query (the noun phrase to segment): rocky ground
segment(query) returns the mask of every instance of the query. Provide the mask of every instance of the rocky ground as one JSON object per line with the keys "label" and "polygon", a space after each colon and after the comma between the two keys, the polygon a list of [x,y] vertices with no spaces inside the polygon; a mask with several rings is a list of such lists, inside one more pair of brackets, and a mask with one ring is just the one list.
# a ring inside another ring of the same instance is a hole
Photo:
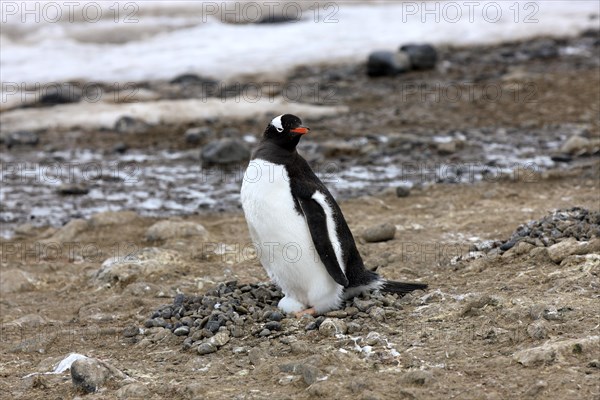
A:
{"label": "rocky ground", "polygon": [[[600,283],[598,120],[598,40],[590,34],[572,40],[542,40],[476,49],[443,49],[439,69],[376,79],[366,77],[365,66],[308,67],[297,70],[287,79],[306,86],[321,80],[335,82],[336,92],[351,112],[340,117],[308,120],[316,133],[303,149],[315,164],[332,161],[346,169],[358,165],[399,164],[410,161],[493,167],[503,165],[490,176],[477,169],[478,179],[457,179],[454,166],[447,178],[411,176],[411,189],[391,183],[348,193],[341,205],[367,265],[389,279],[428,282],[429,289],[400,298],[376,293],[351,300],[340,310],[321,317],[288,318],[274,308],[280,292],[269,284],[251,246],[243,216],[234,208],[171,217],[142,215],[134,211],[91,213],[69,218],[61,228],[15,223],[14,236],[1,242],[0,391],[16,398],[233,398],[237,399],[290,398],[416,399],[421,398],[598,398],[600,391],[600,324],[598,306]],[[190,126],[159,126],[142,133],[67,134],[59,131],[37,133],[38,144],[11,143],[9,153],[18,159],[60,148],[118,154],[136,148],[148,151],[199,149],[214,139],[241,132],[262,130],[265,121],[228,122],[211,121],[211,137],[190,142],[184,134]],[[536,103],[520,102],[509,96],[497,100],[425,101],[407,84],[495,84],[507,89],[535,83]],[[523,159],[555,160],[535,170],[523,165]],[[86,196],[83,190],[54,196],[64,202]],[[511,169],[501,163],[518,154]]]}

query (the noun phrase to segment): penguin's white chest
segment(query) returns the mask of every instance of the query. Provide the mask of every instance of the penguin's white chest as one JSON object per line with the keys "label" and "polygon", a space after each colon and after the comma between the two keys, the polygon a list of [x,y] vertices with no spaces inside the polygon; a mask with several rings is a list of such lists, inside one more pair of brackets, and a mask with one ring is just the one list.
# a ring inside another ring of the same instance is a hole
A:
{"label": "penguin's white chest", "polygon": [[343,289],[328,274],[315,249],[306,220],[303,215],[296,210],[290,187],[290,181],[286,168],[282,165],[276,164],[260,159],[253,159],[245,172],[241,190],[241,201],[251,236],[261,262],[271,279],[282,288],[283,293],[306,306],[314,306],[318,303],[338,302]]}

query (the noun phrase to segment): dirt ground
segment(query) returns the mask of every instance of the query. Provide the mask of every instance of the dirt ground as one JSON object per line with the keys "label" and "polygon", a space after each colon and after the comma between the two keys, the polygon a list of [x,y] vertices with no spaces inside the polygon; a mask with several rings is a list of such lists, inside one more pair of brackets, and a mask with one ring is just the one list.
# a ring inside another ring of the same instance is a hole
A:
{"label": "dirt ground", "polygon": [[[27,374],[51,370],[54,364],[72,352],[105,360],[148,388],[154,398],[233,398],[240,399],[325,397],[330,398],[494,398],[527,397],[531,398],[598,398],[600,370],[587,364],[598,358],[598,346],[551,362],[525,367],[514,360],[513,353],[545,343],[528,336],[526,328],[533,321],[528,307],[537,303],[570,309],[562,319],[548,321],[549,341],[583,338],[598,334],[598,264],[584,278],[579,270],[566,270],[549,260],[498,257],[457,267],[449,261],[458,253],[466,255],[473,239],[506,239],[519,224],[540,217],[553,209],[576,205],[598,210],[598,180],[580,171],[570,176],[552,177],[533,182],[482,183],[470,186],[438,185],[401,199],[392,195],[354,199],[341,205],[356,236],[367,226],[388,220],[401,228],[394,240],[378,244],[360,243],[359,247],[368,265],[380,265],[379,272],[387,278],[429,282],[428,293],[437,292],[434,315],[417,301],[408,302],[396,319],[370,322],[358,333],[364,335],[372,331],[383,333],[399,352],[394,358],[367,357],[353,351],[346,338],[323,337],[316,331],[297,331],[292,336],[307,346],[290,346],[290,335],[277,338],[258,338],[250,334],[232,340],[216,353],[202,356],[180,347],[183,339],[172,335],[152,341],[123,337],[123,330],[130,325],[140,326],[160,304],[170,303],[177,291],[200,295],[217,282],[236,279],[250,284],[268,279],[256,260],[238,253],[221,256],[202,257],[205,244],[182,240],[165,244],[181,253],[181,260],[156,276],[146,276],[113,288],[98,284],[91,276],[100,268],[97,261],[59,259],[48,253],[31,262],[32,253],[3,254],[2,272],[17,268],[29,274],[33,284],[2,298],[2,359],[0,391],[16,398],[63,398],[75,395],[68,373],[23,379]],[[96,244],[100,249],[113,249],[115,243],[129,243],[138,248],[159,244],[144,242],[144,231],[156,220],[138,218],[124,225],[118,224],[83,231],[77,241]],[[202,223],[210,232],[212,242],[243,246],[249,242],[242,214],[185,218]],[[328,378],[308,386],[302,379],[286,380],[279,366],[309,360]],[[490,295],[499,302],[482,308],[478,313],[461,313],[470,296]],[[114,398],[117,387],[129,382],[114,382],[88,398]],[[250,361],[249,353],[233,353],[237,347],[261,349],[264,359]],[[411,382],[406,373],[415,369],[432,372],[422,381]],[[39,235],[18,242],[24,245],[39,241]],[[291,328],[301,323],[285,318],[284,325]]]}
{"label": "dirt ground", "polygon": [[[311,319],[283,318],[281,333],[264,337],[256,334],[257,324],[244,324],[242,336],[232,338],[215,352],[203,355],[182,346],[185,338],[158,327],[144,328],[145,323],[162,304],[171,304],[178,293],[201,296],[221,282],[258,283],[268,279],[249,247],[250,241],[243,215],[238,212],[205,213],[177,219],[203,224],[209,237],[180,237],[147,241],[146,230],[161,218],[142,217],[132,213],[103,215],[87,220],[74,220],[62,228],[23,226],[12,239],[1,239],[0,361],[0,397],[23,399],[93,398],[288,399],[328,398],[343,399],[504,399],[519,398],[600,399],[600,264],[597,252],[559,264],[543,253],[513,251],[472,260],[468,257],[471,247],[486,240],[506,240],[519,225],[546,215],[553,210],[577,206],[600,211],[600,164],[597,156],[576,157],[573,167],[560,166],[550,170],[468,184],[435,184],[413,189],[409,197],[398,198],[393,189],[376,195],[364,195],[340,203],[365,262],[388,279],[427,282],[430,288],[385,305],[383,316],[329,317],[359,324],[353,331],[331,336],[320,330],[305,330]],[[312,129],[323,133],[317,140],[364,135],[367,129],[377,129],[428,135],[469,127],[506,127],[524,131],[567,124],[584,126],[590,139],[598,137],[599,78],[596,64],[576,58],[526,61],[522,69],[467,57],[460,52],[451,55],[470,68],[407,75],[405,83],[442,79],[441,85],[455,81],[535,83],[537,102],[525,103],[509,98],[493,102],[481,101],[437,102],[419,100],[418,94],[403,98],[401,80],[386,78],[366,84],[366,78],[337,82],[340,98],[352,111],[345,117],[311,122]],[[28,375],[51,371],[71,352],[103,360],[126,375],[107,379],[98,392],[85,395],[75,390],[69,373]],[[150,247],[170,254],[149,270],[139,269],[116,281],[101,280],[98,273],[104,261],[113,256],[124,257]],[[181,126],[168,135],[163,130],[123,139],[132,147],[185,148]],[[110,133],[65,139],[59,131],[44,136],[58,147],[110,148],[117,137]],[[395,239],[380,243],[366,243],[361,237],[365,228],[388,221],[397,226]],[[319,72],[296,71],[294,81],[307,82]],[[259,122],[249,121],[239,129],[257,131]],[[449,161],[465,162],[464,153],[459,157]]]}

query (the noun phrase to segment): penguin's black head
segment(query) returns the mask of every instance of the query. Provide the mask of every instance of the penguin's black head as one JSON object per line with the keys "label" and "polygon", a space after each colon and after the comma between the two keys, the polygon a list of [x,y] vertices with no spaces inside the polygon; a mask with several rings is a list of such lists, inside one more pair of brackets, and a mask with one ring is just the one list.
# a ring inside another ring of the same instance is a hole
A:
{"label": "penguin's black head", "polygon": [[275,143],[281,147],[290,150],[294,150],[300,139],[304,134],[308,133],[310,129],[302,125],[302,121],[297,116],[290,114],[285,114],[274,118],[267,127],[264,133],[264,139]]}

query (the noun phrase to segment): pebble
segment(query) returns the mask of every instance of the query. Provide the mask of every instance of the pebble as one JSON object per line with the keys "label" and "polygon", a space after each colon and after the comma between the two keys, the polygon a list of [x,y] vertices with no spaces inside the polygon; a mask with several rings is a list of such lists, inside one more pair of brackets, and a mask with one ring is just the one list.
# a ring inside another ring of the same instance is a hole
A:
{"label": "pebble", "polygon": [[190,330],[190,328],[189,327],[184,325],[185,326],[181,326],[175,329],[173,333],[178,336],[186,336],[189,334]]}
{"label": "pebble", "polygon": [[205,127],[197,127],[188,129],[185,133],[184,136],[186,143],[191,144],[198,144],[208,139],[214,135],[212,129]]}
{"label": "pebble", "polygon": [[448,142],[436,143],[436,147],[438,154],[443,155],[449,155],[454,154],[457,150],[457,145],[455,141],[450,141]]}
{"label": "pebble", "polygon": [[396,187],[396,196],[400,198],[408,197],[410,194],[410,188],[403,186],[400,186]]}
{"label": "pebble", "polygon": [[400,47],[400,51],[406,53],[409,57],[412,68],[420,70],[429,69],[435,68],[437,61],[438,57],[436,49],[432,46],[428,44],[408,44]]}
{"label": "pebble", "polygon": [[185,86],[192,85],[217,85],[218,81],[210,78],[204,77],[194,74],[189,73],[185,73],[177,76],[168,83],[173,84],[177,84]]}
{"label": "pebble", "polygon": [[403,52],[381,51],[375,51],[369,55],[367,63],[367,73],[370,77],[393,76],[411,70],[411,64],[409,55]]}
{"label": "pebble", "polygon": [[105,364],[94,358],[86,358],[74,361],[70,369],[72,382],[75,388],[86,393],[91,393],[95,392],[113,375],[110,370]]}
{"label": "pebble", "polygon": [[166,240],[174,238],[191,237],[207,238],[209,235],[207,230],[200,224],[189,221],[175,221],[167,220],[165,221],[161,221],[154,224],[147,229],[145,236],[148,241]]}
{"label": "pebble", "polygon": [[264,327],[269,330],[272,331],[280,331],[282,330],[282,326],[280,322],[275,321],[271,321],[271,322],[266,323]]}
{"label": "pebble", "polygon": [[588,139],[578,135],[572,136],[564,142],[560,149],[561,152],[567,154],[571,155],[575,155],[581,152],[586,152],[591,142]]}
{"label": "pebble", "polygon": [[385,320],[385,316],[386,314],[384,309],[380,307],[374,307],[370,309],[369,314],[370,317],[377,321],[382,322]]}
{"label": "pebble", "polygon": [[122,335],[125,337],[133,337],[139,334],[140,332],[140,328],[134,325],[130,325],[130,326],[125,327],[122,332]]}
{"label": "pebble", "polygon": [[124,154],[125,153],[129,150],[129,146],[126,143],[122,142],[118,142],[112,146],[112,152],[120,154]]}
{"label": "pebble", "polygon": [[39,104],[46,105],[55,105],[62,104],[75,103],[80,101],[82,97],[82,90],[74,85],[67,83],[62,83],[58,85],[54,84],[44,90],[43,94],[39,100]]}
{"label": "pebble", "polygon": [[218,348],[219,348],[228,343],[230,339],[229,333],[226,331],[219,331],[213,336],[208,339],[208,343],[209,343]]}
{"label": "pebble", "polygon": [[0,143],[3,142],[5,143],[7,147],[20,146],[20,145],[27,146],[36,146],[39,142],[39,136],[35,132],[27,131],[17,131],[11,133],[0,135]]}
{"label": "pebble", "polygon": [[378,225],[366,229],[363,234],[363,239],[367,242],[371,243],[375,242],[379,242],[391,240],[394,238],[396,231],[396,226],[390,223],[386,223]]}
{"label": "pebble", "polygon": [[353,303],[356,308],[360,311],[365,312],[369,310],[372,307],[376,305],[375,301],[369,300],[362,300],[358,298],[355,298]]}
{"label": "pebble", "polygon": [[265,328],[260,331],[258,335],[261,337],[266,337],[271,335],[271,331],[270,330]]}
{"label": "pebble", "polygon": [[203,355],[213,353],[217,351],[217,347],[210,343],[202,343],[197,347],[197,352],[199,355]]}
{"label": "pebble", "polygon": [[128,134],[143,133],[147,131],[150,126],[144,121],[140,119],[129,116],[123,116],[116,121],[114,126],[114,130],[119,133]]}
{"label": "pebble", "polygon": [[365,339],[366,344],[370,346],[381,345],[385,344],[385,342],[379,333],[373,331],[368,333]]}
{"label": "pebble", "polygon": [[348,315],[347,311],[343,310],[333,310],[335,311],[331,311],[325,314],[326,317],[335,318],[344,318],[348,316]]}
{"label": "pebble", "polygon": [[321,334],[325,336],[334,336],[338,334],[345,334],[347,331],[347,327],[344,321],[339,319],[326,318],[320,325],[318,329]]}
{"label": "pebble", "polygon": [[225,138],[210,143],[201,150],[201,158],[204,163],[222,165],[235,164],[248,161],[250,157],[250,150],[247,144],[238,139]]}
{"label": "pebble", "polygon": [[513,354],[513,359],[519,363],[527,367],[543,364],[551,364],[561,360],[561,355],[582,354],[582,353],[589,354],[595,352],[600,344],[600,336],[596,335],[577,339],[569,339],[556,342],[547,342],[539,346],[518,351]]}
{"label": "pebble", "polygon": [[361,331],[362,327],[359,323],[355,322],[349,322],[347,325],[347,332],[350,333],[355,333]]}
{"label": "pebble", "polygon": [[272,321],[281,321],[284,317],[282,313],[278,311],[270,311],[266,313],[265,318],[266,319]]}
{"label": "pebble", "polygon": [[34,279],[27,273],[18,269],[10,269],[2,271],[2,278],[0,281],[0,292],[3,294],[26,292],[34,289]]}
{"label": "pebble", "polygon": [[120,388],[116,393],[117,399],[146,399],[151,397],[151,393],[145,384],[139,383],[131,383]]}
{"label": "pebble", "polygon": [[[306,342],[296,341],[294,335],[300,328],[300,332],[318,330],[321,335],[329,337],[338,333],[357,332],[361,331],[366,319],[383,321],[387,312],[381,305],[393,306],[394,296],[385,296],[378,292],[364,293],[360,297],[348,300],[342,305],[342,309],[329,312],[326,316],[313,317],[308,315],[299,320],[285,315],[275,307],[283,295],[275,285],[262,283],[238,285],[237,281],[223,282],[201,296],[180,294],[176,295],[171,304],[164,304],[150,314],[150,318],[144,322],[145,334],[154,342],[167,338],[174,339],[189,328],[183,348],[212,352],[216,351],[233,338],[241,338],[252,332],[253,337],[270,337],[276,334],[283,342],[287,341],[296,353],[309,353],[313,351]],[[243,313],[237,312],[242,308],[246,311]],[[214,307],[219,303],[219,309]],[[211,345],[205,345],[199,350],[204,343]],[[371,310],[371,315],[366,314]]]}
{"label": "pebble", "polygon": [[[548,249],[548,254],[557,264],[570,255],[585,254],[600,251],[600,215],[600,211],[591,211],[578,207],[557,210],[539,219],[520,226],[513,232],[510,238],[502,242],[499,247],[499,251],[508,251],[521,242],[525,242],[538,248],[542,246]],[[477,249],[490,253],[496,249],[495,242],[491,248],[483,248],[480,244]],[[533,254],[534,248],[527,246],[516,253],[526,253]]]}
{"label": "pebble", "polygon": [[548,247],[548,253],[552,261],[559,264],[562,260],[571,255],[578,255],[586,253],[587,247],[583,246],[587,243],[579,242],[574,238],[572,237]]}
{"label": "pebble", "polygon": [[57,188],[57,193],[61,195],[84,195],[89,193],[89,188],[85,185],[81,183],[65,183],[67,184],[62,184]]}

